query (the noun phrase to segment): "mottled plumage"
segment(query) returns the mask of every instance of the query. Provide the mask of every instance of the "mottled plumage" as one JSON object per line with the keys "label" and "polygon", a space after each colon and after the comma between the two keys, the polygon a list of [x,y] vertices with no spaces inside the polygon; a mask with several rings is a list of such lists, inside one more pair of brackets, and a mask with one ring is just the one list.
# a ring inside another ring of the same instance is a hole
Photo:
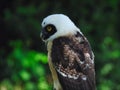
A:
{"label": "mottled plumage", "polygon": [[[53,41],[52,51],[51,53],[52,61],[55,67],[61,84],[65,90],[95,90],[95,82],[94,64],[94,58],[93,54],[91,50],[91,48],[87,40],[84,36],[80,35],[80,34],[78,31],[76,35],[70,35],[66,37],[60,37],[54,40]],[[58,51],[60,52],[55,52]]]}
{"label": "mottled plumage", "polygon": [[[75,30],[70,30],[70,31],[65,28],[66,32],[62,32],[62,33],[57,29],[61,30],[61,28],[56,28],[58,24],[56,26],[51,22],[46,24],[45,27],[50,24],[52,23],[54,25],[54,29],[56,29],[52,32],[54,32],[52,35],[46,34],[49,35],[48,39],[46,39],[48,52],[49,64],[51,71],[54,83],[54,89],[57,90],[95,90],[95,78],[94,61],[94,55],[91,49],[90,45],[88,41],[85,37],[72,22],[72,24],[70,23],[73,21],[65,20],[70,22],[67,24],[69,24],[74,25],[71,27]],[[60,24],[63,24],[62,21],[61,20],[57,18],[58,23],[59,23],[60,20],[61,22]],[[44,22],[51,18],[48,17],[48,19],[43,21]],[[50,21],[54,21],[55,18],[54,18]],[[50,37],[54,35],[54,37]],[[64,25],[62,26],[66,27]],[[56,32],[58,31],[59,33]],[[59,34],[60,32],[60,36]],[[57,35],[59,36],[56,36]]]}

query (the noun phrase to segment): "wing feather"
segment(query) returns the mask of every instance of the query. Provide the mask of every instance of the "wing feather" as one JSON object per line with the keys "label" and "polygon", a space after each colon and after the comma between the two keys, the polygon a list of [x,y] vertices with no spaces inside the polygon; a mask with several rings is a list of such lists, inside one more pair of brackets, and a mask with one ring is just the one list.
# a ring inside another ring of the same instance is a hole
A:
{"label": "wing feather", "polygon": [[94,62],[94,58],[93,53],[91,49],[90,45],[87,39],[82,35],[78,32],[77,33],[77,34],[72,36],[62,37],[59,38],[54,40],[53,43],[51,57],[52,55],[52,61],[54,65],[58,75],[59,79],[60,82],[63,88],[63,90],[95,90],[95,79]]}

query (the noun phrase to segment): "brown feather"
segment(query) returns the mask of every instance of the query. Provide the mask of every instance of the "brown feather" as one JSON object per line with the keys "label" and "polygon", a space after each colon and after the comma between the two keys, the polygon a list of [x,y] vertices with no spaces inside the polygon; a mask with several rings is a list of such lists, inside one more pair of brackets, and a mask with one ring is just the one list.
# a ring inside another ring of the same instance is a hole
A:
{"label": "brown feather", "polygon": [[52,61],[56,70],[59,80],[63,89],[64,90],[95,90],[95,79],[94,62],[94,57],[91,48],[87,39],[82,35],[78,32],[77,31],[76,35],[71,35],[64,37],[60,37],[54,40],[53,41],[52,49],[51,53]]}

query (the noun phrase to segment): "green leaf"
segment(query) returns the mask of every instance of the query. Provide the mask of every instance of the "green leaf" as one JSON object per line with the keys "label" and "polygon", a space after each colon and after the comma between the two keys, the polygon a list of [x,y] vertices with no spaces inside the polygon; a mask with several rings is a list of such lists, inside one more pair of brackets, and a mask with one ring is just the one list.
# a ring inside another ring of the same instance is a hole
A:
{"label": "green leaf", "polygon": [[102,75],[106,75],[110,73],[110,72],[113,68],[113,64],[109,63],[108,64],[104,64],[106,65],[101,69],[101,73]]}
{"label": "green leaf", "polygon": [[23,70],[21,71],[19,72],[21,73],[19,73],[22,79],[26,81],[30,80],[31,76],[30,75],[27,71]]}
{"label": "green leaf", "polygon": [[40,61],[45,64],[47,63],[47,56],[45,54],[41,53],[37,53],[35,56],[35,60],[38,61]]}
{"label": "green leaf", "polygon": [[22,6],[18,7],[16,11],[17,13],[27,15],[32,15],[36,13],[36,9],[35,6],[31,5],[24,7]]}

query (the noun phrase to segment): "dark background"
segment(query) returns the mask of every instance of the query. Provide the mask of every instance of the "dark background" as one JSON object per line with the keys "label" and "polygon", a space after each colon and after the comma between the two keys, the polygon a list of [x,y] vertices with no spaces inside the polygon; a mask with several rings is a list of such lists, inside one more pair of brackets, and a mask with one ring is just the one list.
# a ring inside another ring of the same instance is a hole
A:
{"label": "dark background", "polygon": [[120,35],[119,31],[120,27],[120,0],[64,0],[59,0],[61,1],[53,0],[1,0],[0,3],[0,90],[52,90],[52,81],[49,68],[48,69],[47,57],[47,53],[45,44],[40,40],[41,23],[43,18],[51,14],[57,13],[61,13],[65,14],[71,18],[73,22],[77,25],[88,39],[91,44],[93,50],[95,55],[96,80],[97,90],[120,90]]}

